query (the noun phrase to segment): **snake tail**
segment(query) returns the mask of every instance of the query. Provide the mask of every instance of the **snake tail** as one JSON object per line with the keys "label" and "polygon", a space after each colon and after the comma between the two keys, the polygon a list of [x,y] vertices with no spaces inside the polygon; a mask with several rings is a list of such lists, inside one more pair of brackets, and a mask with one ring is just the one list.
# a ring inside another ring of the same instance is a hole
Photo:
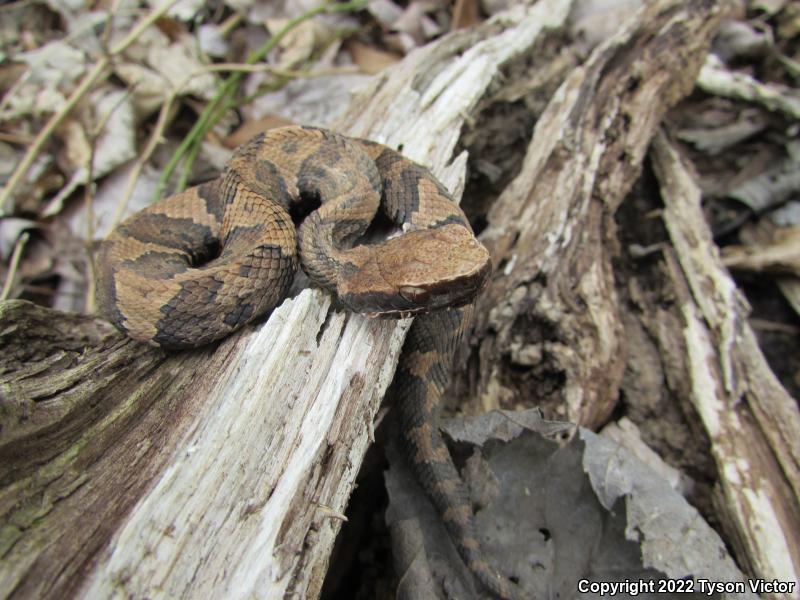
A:
{"label": "snake tail", "polygon": [[473,511],[468,492],[454,464],[437,425],[438,407],[443,393],[450,381],[454,354],[472,317],[474,304],[462,308],[445,310],[416,317],[405,340],[402,356],[388,393],[397,412],[404,449],[416,478],[436,508],[461,558],[483,587],[494,596],[502,600],[518,600],[526,597],[520,589],[493,569],[486,560],[475,532]]}

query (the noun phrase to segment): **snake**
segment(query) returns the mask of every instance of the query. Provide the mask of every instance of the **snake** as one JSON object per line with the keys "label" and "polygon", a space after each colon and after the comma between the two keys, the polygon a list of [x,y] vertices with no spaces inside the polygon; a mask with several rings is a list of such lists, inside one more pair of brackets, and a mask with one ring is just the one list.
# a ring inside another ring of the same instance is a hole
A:
{"label": "snake", "polygon": [[[490,594],[503,599],[520,597],[512,582],[498,575],[485,560],[475,532],[473,510],[466,490],[436,424],[439,401],[450,380],[454,354],[471,319],[476,295],[486,284],[492,269],[488,251],[476,238],[467,219],[446,188],[425,168],[385,145],[315,127],[291,126],[265,131],[236,149],[219,177],[163,199],[125,219],[99,246],[96,263],[96,296],[99,312],[130,338],[169,350],[196,348],[221,339],[269,312],[284,299],[300,266],[315,284],[332,292],[347,310],[381,318],[413,317],[388,394],[397,410],[401,443],[419,483],[433,503],[465,564]],[[380,214],[398,233],[375,243],[359,243]]]}

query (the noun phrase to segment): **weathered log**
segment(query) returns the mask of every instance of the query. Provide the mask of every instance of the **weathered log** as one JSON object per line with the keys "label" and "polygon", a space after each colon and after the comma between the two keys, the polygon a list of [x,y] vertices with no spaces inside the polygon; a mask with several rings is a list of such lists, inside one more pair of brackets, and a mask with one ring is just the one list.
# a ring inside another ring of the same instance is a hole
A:
{"label": "weathered log", "polygon": [[[264,597],[317,597],[381,398],[390,381],[407,323],[372,321],[336,310],[325,292],[308,290],[283,303],[268,320],[209,348],[171,355],[124,339],[101,320],[67,316],[17,301],[0,306],[0,475],[0,595],[6,597],[92,595]],[[593,427],[607,421],[619,397],[626,365],[626,320],[613,263],[621,254],[614,215],[640,174],[647,149],[667,108],[690,91],[725,2],[653,0],[567,77],[539,119],[520,172],[489,213],[484,239],[496,259],[497,275],[480,303],[474,333],[478,369],[463,376],[458,389],[472,389],[473,408],[541,402],[549,412]],[[655,150],[670,235],[668,289],[679,301],[675,331],[661,330],[661,346],[653,350],[665,367],[663,386],[695,409],[688,415],[704,424],[720,471],[722,515],[743,560],[756,575],[791,579],[798,571],[798,415],[765,366],[744,319],[741,301],[709,306],[702,297],[703,280],[729,290],[714,261],[693,262],[698,251],[714,253],[697,224],[672,188],[695,193],[663,139]],[[532,7],[521,6],[477,28],[457,32],[412,53],[356,97],[336,129],[382,142],[429,166],[458,196],[463,186],[465,153],[448,166],[458,144],[503,84],[519,83],[518,73],[566,26],[571,1],[541,0]],[[552,89],[565,69],[548,72],[540,89]]]}
{"label": "weathered log", "polygon": [[487,291],[479,299],[474,335],[480,339],[476,394],[483,406],[495,406],[507,399],[534,398],[555,415],[593,428],[607,421],[615,405],[625,366],[625,343],[612,266],[616,246],[614,214],[639,175],[651,139],[668,108],[691,91],[722,12],[721,2],[680,2],[648,2],[622,31],[594,50],[586,62],[572,72],[553,97],[538,121],[520,173],[492,206],[481,240],[489,247],[498,269]]}
{"label": "weathered log", "polygon": [[663,218],[671,243],[664,251],[664,260],[681,327],[658,329],[656,340],[662,346],[684,347],[683,360],[673,364],[669,380],[685,382],[686,399],[691,403],[709,438],[719,477],[715,502],[739,558],[745,561],[750,572],[770,580],[800,582],[800,410],[770,369],[747,321],[749,306],[722,264],[701,208],[701,191],[677,149],[662,132],[654,140],[652,157],[664,204]]}

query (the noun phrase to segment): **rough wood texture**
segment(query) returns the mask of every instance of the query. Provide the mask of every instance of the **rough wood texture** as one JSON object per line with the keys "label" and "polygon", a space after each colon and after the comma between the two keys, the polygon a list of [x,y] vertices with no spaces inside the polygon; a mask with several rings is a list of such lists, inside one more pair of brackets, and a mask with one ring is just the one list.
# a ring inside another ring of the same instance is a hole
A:
{"label": "rough wood texture", "polygon": [[[588,60],[568,76],[538,121],[519,175],[506,189],[488,213],[488,227],[481,236],[498,267],[490,287],[479,299],[474,334],[480,339],[477,393],[489,406],[529,395],[544,403],[557,406],[556,413],[592,428],[605,423],[615,405],[625,365],[625,343],[611,261],[616,247],[614,213],[639,175],[650,140],[667,109],[690,91],[720,17],[719,2],[660,2],[649,2],[624,30],[594,50]],[[529,370],[531,377],[517,385],[514,370]]]}
{"label": "rough wood texture", "polygon": [[[488,291],[479,300],[473,339],[478,339],[477,368],[462,377],[461,389],[471,389],[484,408],[533,401],[549,407],[552,412],[593,427],[608,421],[620,395],[629,343],[626,318],[637,318],[620,305],[618,276],[613,261],[620,259],[620,239],[614,215],[639,177],[646,154],[666,110],[692,88],[709,43],[723,13],[724,3],[652,2],[621,32],[593,51],[592,56],[567,78],[538,121],[520,173],[491,208],[483,238],[499,267]],[[796,405],[772,375],[745,320],[748,309],[720,264],[699,208],[699,192],[662,138],[654,154],[666,208],[664,219],[670,235],[666,250],[669,282],[663,283],[658,300],[679,303],[676,315],[669,315],[656,303],[647,307],[657,324],[655,356],[663,371],[655,383],[672,391],[691,407],[690,418],[704,426],[720,476],[719,508],[739,555],[754,576],[796,582],[798,575],[798,437],[800,422]],[[658,377],[658,373],[638,373],[639,378]],[[639,222],[656,218],[641,212]]]}
{"label": "rough wood texture", "polygon": [[[279,307],[265,324],[234,335],[218,347],[170,355],[122,339],[98,321],[77,319],[22,303],[5,303],[0,320],[4,346],[20,352],[18,360],[0,362],[3,416],[0,450],[2,458],[0,596],[58,598],[77,594],[188,597],[244,597],[283,598],[287,593],[316,598],[355,477],[371,436],[373,418],[392,375],[407,323],[375,321],[331,310],[326,294],[307,290]],[[506,62],[528,51],[545,26],[563,27],[571,3],[563,0],[547,0],[532,8],[522,7],[475,30],[459,32],[414,53],[394,69],[377,77],[373,86],[355,101],[339,130],[402,148],[406,155],[429,166],[458,197],[463,188],[464,154],[447,167],[464,121]],[[75,333],[65,336],[51,330],[54,322]]]}
{"label": "rough wood texture", "polygon": [[770,580],[800,581],[800,446],[800,412],[794,399],[786,392],[768,366],[747,319],[749,306],[722,265],[701,208],[701,192],[677,150],[661,132],[653,143],[653,162],[665,207],[663,218],[672,246],[663,254],[682,321],[680,328],[662,330],[660,344],[684,346],[683,360],[670,375],[672,379],[683,378],[688,384],[688,396],[708,435],[719,475],[717,505],[725,517],[724,524],[737,548],[737,555],[746,559],[749,571]]}

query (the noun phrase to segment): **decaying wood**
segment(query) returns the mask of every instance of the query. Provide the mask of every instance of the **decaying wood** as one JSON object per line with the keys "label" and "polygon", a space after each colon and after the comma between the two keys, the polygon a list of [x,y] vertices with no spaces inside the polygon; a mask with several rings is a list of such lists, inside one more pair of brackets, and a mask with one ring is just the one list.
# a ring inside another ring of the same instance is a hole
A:
{"label": "decaying wood", "polygon": [[663,337],[677,338],[686,349],[681,373],[688,383],[688,396],[706,430],[719,473],[718,506],[725,518],[724,523],[741,557],[747,560],[750,571],[766,578],[782,581],[800,581],[800,445],[800,414],[795,400],[786,392],[770,369],[746,320],[749,309],[746,301],[722,265],[700,206],[701,192],[677,150],[662,132],[656,137],[653,147],[653,161],[665,207],[663,218],[672,245],[665,253],[666,265],[683,323],[679,330],[662,330]]}
{"label": "decaying wood", "polygon": [[744,100],[762,105],[769,110],[784,112],[788,117],[796,119],[800,118],[800,99],[791,89],[775,84],[767,84],[761,83],[751,76],[741,73],[735,73],[727,69],[716,56],[709,55],[699,74],[697,83],[700,88],[710,93],[718,96]]}
{"label": "decaying wood", "polygon": [[[171,355],[124,340],[99,321],[75,319],[23,303],[4,304],[0,332],[19,360],[2,362],[3,418],[0,448],[3,475],[0,595],[7,597],[63,597],[75,594],[107,597],[117,593],[139,597],[182,596],[282,598],[286,595],[318,596],[332,546],[360,464],[371,437],[373,419],[393,372],[407,323],[373,321],[331,309],[327,294],[306,290],[277,308],[264,325],[246,329],[215,347]],[[551,0],[518,9],[477,29],[457,33],[416,52],[359,96],[339,130],[403,148],[403,153],[430,166],[445,184],[461,193],[466,155],[447,167],[463,123],[504,64],[529,50],[545,27],[564,27],[570,2]],[[44,326],[48,323],[79,331],[66,338]],[[104,331],[101,344],[83,330]],[[35,341],[36,353],[23,351]]]}
{"label": "decaying wood", "polygon": [[[566,418],[593,428],[607,421],[617,401],[625,364],[625,343],[611,261],[615,251],[614,213],[639,175],[647,147],[666,110],[691,90],[722,12],[719,2],[652,2],[621,32],[596,49],[586,62],[570,74],[539,119],[519,176],[511,183],[490,210],[482,241],[488,246],[498,268],[489,288],[479,299],[474,335],[480,339],[477,391],[484,405],[495,405],[509,399],[529,395]],[[513,371],[528,370],[531,375],[516,385]]]}
{"label": "decaying wood", "polygon": [[[479,300],[474,336],[478,341],[476,382],[462,382],[462,389],[473,388],[482,407],[525,401],[528,394],[556,414],[592,427],[607,421],[620,395],[629,341],[612,261],[620,255],[614,215],[638,178],[651,141],[667,108],[691,90],[724,6],[710,3],[651,3],[639,19],[595,51],[585,64],[568,77],[539,120],[520,173],[492,207],[483,237],[499,267],[488,291]],[[670,232],[671,282],[660,296],[679,298],[678,321],[664,321],[658,330],[664,373],[659,385],[677,389],[686,381],[682,399],[695,408],[691,417],[705,426],[720,476],[719,502],[725,525],[753,576],[796,582],[798,574],[798,428],[800,424],[796,405],[771,373],[745,320],[747,309],[717,259],[699,208],[699,191],[666,155],[662,139],[655,159],[664,175],[661,191],[669,205],[664,217]]]}

